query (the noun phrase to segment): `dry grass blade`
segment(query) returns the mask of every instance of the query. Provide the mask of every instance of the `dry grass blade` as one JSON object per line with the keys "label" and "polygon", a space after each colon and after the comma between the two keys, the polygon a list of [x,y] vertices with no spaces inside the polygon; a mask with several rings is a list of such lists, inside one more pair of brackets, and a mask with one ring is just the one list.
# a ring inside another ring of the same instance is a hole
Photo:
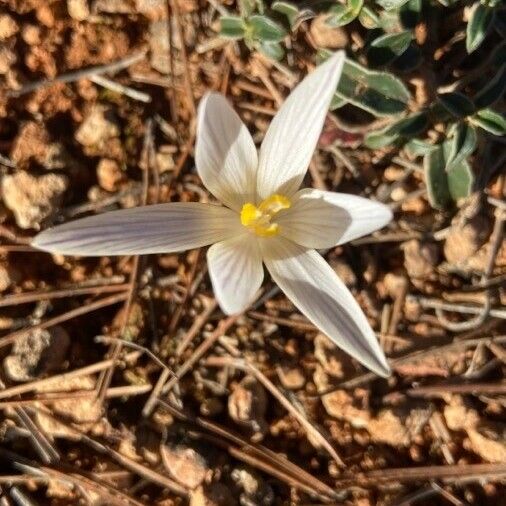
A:
{"label": "dry grass blade", "polygon": [[6,307],[21,304],[37,302],[41,300],[48,300],[94,294],[94,295],[113,292],[119,292],[128,289],[129,285],[127,284],[110,284],[112,285],[100,286],[94,286],[78,288],[71,288],[56,290],[52,290],[28,292],[12,295],[5,296],[0,302],[0,307]]}
{"label": "dry grass blade", "polygon": [[229,449],[230,445],[226,441],[235,445],[235,456],[241,460],[247,456],[252,467],[258,467],[262,462],[262,469],[270,474],[275,472],[274,476],[279,479],[326,501],[330,498],[338,498],[334,490],[282,456],[261,445],[251,443],[229,430],[201,417],[194,417],[180,410],[161,400],[158,402],[174,416],[183,421],[191,423],[215,435],[214,442],[220,446]]}
{"label": "dry grass blade", "polygon": [[271,381],[259,370],[252,364],[243,359],[232,357],[209,357],[206,361],[206,365],[217,367],[229,367],[236,368],[253,375],[276,399],[301,425],[307,433],[309,442],[313,445],[317,442],[320,447],[325,449],[334,460],[340,468],[346,466],[335,450],[325,437],[318,431],[300,411],[296,409]]}
{"label": "dry grass blade", "polygon": [[25,329],[18,330],[0,338],[0,348],[13,343],[17,339],[37,329],[46,329],[64,322],[91,312],[117,303],[126,300],[129,294],[125,293],[121,293],[108,297],[106,297],[69,311],[61,315],[54,317]]}

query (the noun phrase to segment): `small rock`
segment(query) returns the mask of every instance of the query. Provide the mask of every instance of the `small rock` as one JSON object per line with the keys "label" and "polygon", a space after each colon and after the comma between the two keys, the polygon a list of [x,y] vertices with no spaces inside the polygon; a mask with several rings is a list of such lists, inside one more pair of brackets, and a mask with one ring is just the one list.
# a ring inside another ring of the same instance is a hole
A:
{"label": "small rock", "polygon": [[19,27],[15,20],[10,16],[6,14],[2,14],[0,17],[0,40],[5,40],[9,38],[17,33],[19,29]]}
{"label": "small rock", "polygon": [[487,240],[491,231],[489,218],[485,215],[478,212],[473,213],[467,208],[463,208],[458,214],[453,221],[452,226],[446,238],[444,248],[444,253],[446,258],[450,264],[459,265],[463,265],[473,254],[477,252],[480,248]]}
{"label": "small rock", "polygon": [[42,375],[58,368],[63,361],[66,355],[70,344],[70,340],[68,335],[64,329],[60,327],[54,327],[49,330],[35,330],[15,341],[10,355],[5,358],[3,364],[6,376],[13,381],[22,382],[31,381]]}
{"label": "small rock", "polygon": [[49,135],[46,129],[43,125],[33,121],[28,121],[22,125],[13,145],[10,155],[12,159],[19,166],[28,162],[33,159],[39,164],[43,164],[47,157],[48,153],[48,147],[50,143]]}
{"label": "small rock", "polygon": [[153,21],[150,25],[149,41],[150,43],[150,61],[152,68],[163,74],[169,74],[171,69],[169,45],[169,33],[167,21],[163,20],[159,20],[157,21]]}
{"label": "small rock", "polygon": [[328,337],[322,334],[317,334],[314,340],[314,353],[315,357],[321,365],[324,373],[335,378],[340,379],[344,377],[344,368],[343,359],[345,358],[344,353],[339,350],[329,339]]}
{"label": "small rock", "polygon": [[237,502],[233,497],[228,487],[220,483],[214,483],[204,487],[200,487],[190,493],[190,497],[189,506],[237,506]]}
{"label": "small rock", "polygon": [[327,413],[335,418],[349,422],[354,428],[362,428],[367,427],[370,420],[370,416],[369,411],[361,408],[355,405],[355,401],[351,395],[345,390],[335,390],[327,394],[323,395],[321,399],[324,407]]}
{"label": "small rock", "polygon": [[4,75],[9,72],[11,67],[17,60],[16,53],[12,50],[7,47],[0,47],[0,75]]}
{"label": "small rock", "polygon": [[172,153],[158,152],[155,157],[156,161],[156,165],[158,169],[161,173],[173,170],[175,168],[175,164],[174,159]]}
{"label": "small rock", "polygon": [[18,279],[18,273],[12,268],[8,265],[0,265],[0,292],[3,292],[10,288]]}
{"label": "small rock", "polygon": [[338,49],[345,48],[348,44],[349,40],[346,31],[340,27],[332,27],[327,24],[327,21],[329,16],[325,14],[321,14],[314,18],[310,27],[310,33],[316,45],[320,47]]}
{"label": "small rock", "polygon": [[267,407],[267,397],[263,386],[251,376],[246,376],[233,390],[228,399],[228,409],[230,417],[238,424],[247,428],[257,435],[263,435],[267,428],[267,424],[264,418]]}
{"label": "small rock", "polygon": [[13,213],[17,224],[20,228],[27,229],[31,228],[40,229],[40,224],[46,219],[54,214],[61,203],[63,195],[68,186],[68,180],[66,176],[62,174],[48,174],[37,177],[31,175],[24,171],[19,171],[11,175],[5,176],[1,181],[1,187],[4,203]]}
{"label": "small rock", "polygon": [[277,374],[283,387],[290,390],[297,390],[303,387],[306,381],[306,379],[301,368],[296,366],[295,367],[283,366],[278,366],[276,369]]}
{"label": "small rock", "polygon": [[112,110],[104,106],[97,104],[91,110],[79,127],[75,135],[77,141],[84,146],[89,146],[102,145],[109,139],[119,136],[120,132],[116,119]]}
{"label": "small rock", "polygon": [[410,435],[405,423],[399,416],[390,409],[386,409],[381,411],[378,416],[370,420],[367,425],[367,429],[371,436],[371,438],[374,442],[386,444],[396,447],[407,447],[410,443]]}
{"label": "small rock", "polygon": [[[53,411],[79,424],[92,424],[101,418],[102,412],[102,404],[93,396],[63,399],[52,402],[52,407]],[[52,392],[91,391],[96,388],[96,380],[91,376],[81,376],[68,379],[57,378],[45,384],[36,390],[40,392]],[[92,425],[88,428],[92,429]]]}
{"label": "small rock", "polygon": [[134,14],[134,9],[133,2],[129,0],[94,0],[92,7],[93,12],[101,13],[118,14]]}
{"label": "small rock", "polygon": [[272,488],[263,480],[259,474],[251,470],[244,468],[237,468],[232,471],[231,476],[234,481],[243,491],[240,497],[240,503],[244,505],[253,506],[270,506],[274,501],[275,497]]}
{"label": "small rock", "polygon": [[180,446],[171,447],[167,445],[162,445],[160,449],[163,463],[170,476],[182,485],[191,489],[196,489],[205,479],[208,469],[205,459],[200,453],[191,448]]}
{"label": "small rock", "polygon": [[450,430],[458,431],[475,428],[478,424],[480,420],[479,414],[476,410],[466,406],[461,396],[452,396],[452,397],[449,403],[445,405],[443,413],[446,424]]}
{"label": "small rock", "polygon": [[21,35],[24,41],[29,45],[37,45],[41,43],[41,30],[39,26],[28,24],[24,24]]}
{"label": "small rock", "polygon": [[89,6],[87,0],[67,0],[67,9],[70,17],[78,21],[82,21],[88,18],[90,11]]}
{"label": "small rock", "polygon": [[119,165],[115,160],[104,158],[99,161],[96,169],[99,186],[103,189],[110,192],[117,190],[119,183],[125,180],[125,176]]}
{"label": "small rock", "polygon": [[388,272],[385,276],[383,280],[383,285],[386,295],[390,296],[394,300],[406,289],[408,282],[405,275],[392,272]]}
{"label": "small rock", "polygon": [[148,18],[154,21],[167,18],[167,4],[166,0],[136,0],[136,10]]}
{"label": "small rock", "polygon": [[423,242],[413,239],[404,244],[403,248],[404,252],[404,265],[410,278],[419,279],[426,279],[431,278],[438,263],[439,259],[439,249],[437,245],[433,243]]}
{"label": "small rock", "polygon": [[506,433],[500,434],[490,428],[481,428],[480,431],[473,429],[468,429],[467,434],[469,439],[471,450],[482,458],[486,462],[502,464],[506,464]]}

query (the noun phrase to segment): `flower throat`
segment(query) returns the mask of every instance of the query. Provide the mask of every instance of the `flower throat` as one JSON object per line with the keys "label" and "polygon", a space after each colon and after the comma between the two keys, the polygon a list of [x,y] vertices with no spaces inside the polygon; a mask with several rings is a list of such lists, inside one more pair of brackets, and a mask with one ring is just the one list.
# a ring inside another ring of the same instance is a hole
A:
{"label": "flower throat", "polygon": [[262,202],[257,206],[249,202],[243,205],[240,216],[242,225],[248,228],[260,237],[271,237],[279,234],[279,225],[270,221],[279,211],[290,208],[291,204],[290,200],[285,196],[277,194],[273,194]]}

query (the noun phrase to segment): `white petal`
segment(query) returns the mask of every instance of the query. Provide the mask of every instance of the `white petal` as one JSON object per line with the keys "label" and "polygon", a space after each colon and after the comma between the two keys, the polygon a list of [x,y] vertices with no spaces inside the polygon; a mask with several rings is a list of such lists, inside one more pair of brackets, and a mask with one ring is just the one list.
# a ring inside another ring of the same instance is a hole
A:
{"label": "white petal", "polygon": [[257,191],[261,200],[275,193],[291,196],[297,191],[303,179],[319,138],[330,103],[341,75],[345,55],[343,51],[335,53],[329,60],[319,66],[300,83],[290,94],[274,118],[266,134],[260,149],[259,164],[257,179]]}
{"label": "white petal", "polygon": [[320,255],[314,250],[308,250],[281,237],[262,241],[263,258],[267,268],[274,280],[298,309],[317,327],[337,345],[375,373],[384,376],[390,375],[390,369],[374,333],[360,307],[344,284]]}
{"label": "white petal", "polygon": [[303,246],[317,249],[326,248],[345,243],[368,234],[383,227],[391,221],[392,215],[390,208],[380,203],[354,195],[310,189],[305,189],[298,192],[292,199],[292,206],[278,215],[276,219],[282,235]]}
{"label": "white petal", "polygon": [[261,254],[257,239],[249,233],[243,234],[215,244],[209,248],[207,255],[209,272],[215,295],[223,311],[228,314],[234,314],[244,311],[253,300],[262,283],[264,275]]}
{"label": "white petal", "polygon": [[237,114],[222,95],[215,93],[211,93],[204,96],[199,105],[198,114],[196,149],[195,159],[197,170],[204,184],[217,199],[233,209],[240,211],[244,202],[254,202],[256,179],[256,172],[258,163],[257,152],[250,133]]}
{"label": "white petal", "polygon": [[243,230],[236,212],[221,206],[201,203],[168,203],[114,211],[73,221],[47,230],[37,235],[32,242],[33,247],[49,252],[70,255],[100,256],[115,255],[146,254],[176,252],[204,246],[230,237]]}

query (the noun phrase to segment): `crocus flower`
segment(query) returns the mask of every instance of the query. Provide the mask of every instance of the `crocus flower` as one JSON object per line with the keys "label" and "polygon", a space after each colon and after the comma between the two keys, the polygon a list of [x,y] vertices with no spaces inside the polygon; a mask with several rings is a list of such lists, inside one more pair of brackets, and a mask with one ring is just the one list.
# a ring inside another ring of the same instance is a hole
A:
{"label": "crocus flower", "polygon": [[222,95],[209,92],[199,104],[195,161],[197,170],[205,186],[223,205],[208,203],[166,203],[110,212],[67,223],[39,233],[31,243],[40,250],[69,255],[130,255],[178,252],[212,244],[207,253],[209,273],[217,300],[224,313],[233,314],[247,310],[263,282],[265,265],[272,278],[291,301],[316,327],[340,347],[377,374],[387,376],[390,370],[376,337],[360,307],[339,277],[316,250],[335,247],[381,228],[391,220],[391,211],[382,204],[352,195],[309,189],[299,190],[317,143],[331,100],[342,72],[344,53],[338,52],[306,77],[290,94],[272,121],[258,152],[247,128]]}

